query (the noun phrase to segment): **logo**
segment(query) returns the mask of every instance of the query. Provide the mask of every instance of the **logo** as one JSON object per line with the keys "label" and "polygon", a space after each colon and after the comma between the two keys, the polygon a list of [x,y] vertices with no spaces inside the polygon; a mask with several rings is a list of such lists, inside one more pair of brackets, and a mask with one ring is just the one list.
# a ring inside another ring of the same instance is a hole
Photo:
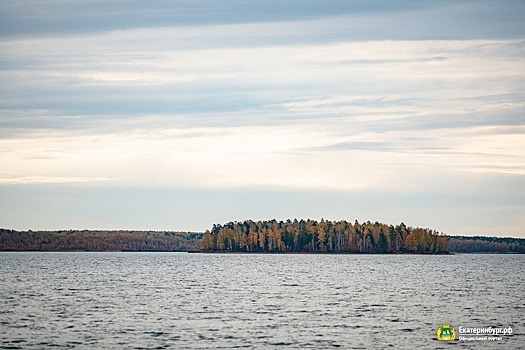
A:
{"label": "logo", "polygon": [[455,340],[456,336],[456,333],[454,328],[449,324],[443,324],[442,326],[438,328],[436,332],[437,338],[438,340],[443,341],[451,341]]}

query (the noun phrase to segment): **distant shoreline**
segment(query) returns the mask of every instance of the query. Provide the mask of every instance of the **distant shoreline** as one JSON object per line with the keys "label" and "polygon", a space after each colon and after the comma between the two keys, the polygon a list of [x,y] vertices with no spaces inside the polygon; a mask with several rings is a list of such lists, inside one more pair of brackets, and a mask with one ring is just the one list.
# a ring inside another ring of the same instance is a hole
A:
{"label": "distant shoreline", "polygon": [[455,252],[453,251],[441,253],[415,253],[411,252],[401,253],[373,253],[351,252],[241,252],[219,251],[200,251],[168,250],[0,250],[0,253],[168,253],[201,254],[237,255],[359,255],[404,256],[443,256],[466,255],[473,255],[477,254],[490,255],[521,255],[525,253],[521,252]]}
{"label": "distant shoreline", "polygon": [[[401,249],[396,251],[347,251],[353,247],[348,247],[340,251],[329,251],[326,243],[322,246],[303,245],[303,247],[294,247],[276,246],[271,252],[270,249],[263,250],[253,243],[250,247],[251,251],[241,250],[242,246],[231,245],[231,250],[205,249],[204,241],[206,233],[200,232],[154,231],[138,231],[116,230],[112,231],[96,230],[25,231],[19,231],[0,228],[0,251],[11,252],[172,252],[234,254],[298,254],[363,255],[447,255],[476,253],[481,254],[525,254],[525,238],[471,236],[444,236],[447,241],[446,251],[409,251]],[[231,232],[226,232],[224,240],[228,245]],[[382,237],[379,233],[377,242],[372,242],[378,246]],[[292,236],[282,237],[290,242],[294,241]],[[267,245],[269,235],[265,237]],[[302,249],[294,251],[289,248]],[[257,237],[259,243],[261,238]]]}
{"label": "distant shoreline", "polygon": [[412,252],[396,253],[381,253],[347,252],[242,252],[220,251],[197,251],[175,250],[6,250],[0,249],[0,253],[85,253],[168,253],[201,254],[237,255],[362,255],[401,256],[443,256],[466,255],[474,255],[478,254],[485,255],[520,255],[525,254],[525,252],[464,252],[452,251],[440,253],[416,253]]}
{"label": "distant shoreline", "polygon": [[277,255],[386,255],[450,255],[455,255],[455,252],[429,253],[415,253],[411,252],[397,253],[392,253],[362,252],[254,252],[232,251],[188,251],[188,253],[195,254],[224,254],[247,255],[268,255],[272,254]]}

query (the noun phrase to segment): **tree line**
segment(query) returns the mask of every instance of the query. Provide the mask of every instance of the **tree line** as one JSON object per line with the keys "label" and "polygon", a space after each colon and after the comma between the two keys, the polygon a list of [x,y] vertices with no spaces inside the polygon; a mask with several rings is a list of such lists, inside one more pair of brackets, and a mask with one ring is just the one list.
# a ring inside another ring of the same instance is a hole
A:
{"label": "tree line", "polygon": [[202,240],[203,250],[211,252],[217,251],[226,252],[298,252],[331,253],[426,253],[438,254],[447,252],[447,237],[434,230],[408,227],[404,223],[394,226],[370,221],[360,224],[357,220],[353,223],[344,220],[340,221],[331,221],[323,219],[319,222],[314,220],[295,220],[282,221],[273,220],[265,221],[258,221],[248,220],[241,222],[230,222],[223,225],[217,224],[205,232]]}
{"label": "tree line", "polygon": [[0,250],[5,251],[117,251],[186,251],[201,250],[201,245],[202,233],[161,231],[131,231],[73,230],[51,231],[19,231],[4,229],[0,229]]}
{"label": "tree line", "polygon": [[451,236],[449,239],[449,247],[451,251],[462,253],[525,253],[525,239],[505,237],[465,236]]}
{"label": "tree line", "polygon": [[223,225],[217,224],[205,232],[143,231],[134,231],[120,230],[114,231],[92,230],[29,231],[18,231],[0,228],[0,251],[176,251],[235,252],[306,252],[329,253],[442,253],[446,252],[457,253],[525,253],[525,239],[514,238],[475,236],[446,236],[433,230],[408,227],[402,223],[396,226],[367,222],[363,223],[339,221],[288,220],[284,222],[275,220],[263,221],[248,220],[241,222],[230,222]]}

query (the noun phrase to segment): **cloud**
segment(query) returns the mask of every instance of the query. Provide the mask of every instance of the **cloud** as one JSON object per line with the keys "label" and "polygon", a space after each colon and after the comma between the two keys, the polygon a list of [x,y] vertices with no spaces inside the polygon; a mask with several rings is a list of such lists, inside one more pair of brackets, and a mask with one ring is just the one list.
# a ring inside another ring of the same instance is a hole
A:
{"label": "cloud", "polygon": [[[171,50],[156,39],[165,29],[147,29],[145,35],[140,29],[137,33],[72,39],[68,42],[56,39],[6,43],[0,55],[8,67],[18,63],[18,69],[3,69],[0,76],[5,83],[0,89],[4,123],[16,126],[9,114],[31,110],[36,120],[40,110],[48,111],[57,118],[53,121],[43,115],[40,124],[57,125],[61,117],[64,125],[84,119],[102,122],[121,117],[152,116],[169,116],[186,119],[190,113],[196,121],[208,114],[241,116],[237,123],[264,123],[268,120],[315,119],[350,117],[354,120],[397,120],[403,123],[392,123],[393,127],[405,126],[410,117],[415,117],[410,125],[446,123],[455,118],[468,123],[485,119],[496,120],[492,115],[497,112],[504,124],[520,122],[523,96],[514,88],[523,83],[524,75],[519,73],[523,58],[516,58],[516,49],[523,55],[525,48],[522,40],[490,41],[395,41],[353,42],[336,44],[209,49],[205,50]],[[147,41],[150,34],[152,51],[137,48],[126,40]],[[453,52],[447,60],[427,60],[444,53]],[[336,63],[350,58],[359,62],[341,67]],[[487,115],[469,119],[463,118],[470,113]],[[242,114],[253,116],[259,114],[262,118],[242,118]],[[24,61],[27,56],[33,57],[31,63]],[[95,52],[86,52],[91,47],[96,47]],[[168,37],[176,36],[168,29]],[[500,67],[495,74],[494,66]],[[30,92],[31,98],[24,96]]]}
{"label": "cloud", "polygon": [[112,181],[112,179],[101,177],[57,177],[35,176],[18,176],[14,177],[10,177],[8,178],[0,177],[0,185],[18,185],[25,184],[23,185],[32,184],[46,184],[69,183],[80,183],[103,182]]}
{"label": "cloud", "polygon": [[359,193],[361,201],[376,191],[410,197],[410,203],[400,209],[399,216],[410,214],[418,201],[433,209],[432,200],[450,191],[443,203],[465,197],[463,215],[479,198],[487,211],[493,198],[492,179],[504,181],[502,193],[516,202],[524,203],[509,187],[525,174],[525,93],[525,39],[523,35],[524,3],[511,1],[503,3],[450,1],[438,2],[293,2],[272,1],[256,4],[233,1],[125,2],[76,1],[24,2],[3,1],[0,8],[0,156],[5,175],[0,178],[1,190],[31,186],[102,186],[126,188],[184,189],[190,191],[266,191],[283,194],[287,191]]}
{"label": "cloud", "polygon": [[[261,187],[317,189],[359,189],[385,186],[384,177],[396,178],[408,166],[419,163],[429,171],[442,164],[453,171],[496,171],[522,174],[523,168],[521,133],[516,133],[509,148],[501,149],[500,143],[508,142],[509,135],[482,135],[490,128],[523,126],[524,97],[513,87],[522,85],[525,77],[519,69],[524,61],[515,54],[525,50],[523,40],[429,41],[373,41],[315,45],[230,48],[174,51],[163,47],[163,35],[171,36],[184,28],[149,28],[73,39],[69,42],[53,39],[6,43],[2,58],[12,63],[26,51],[42,52],[36,64],[22,61],[18,70],[7,69],[0,73],[8,84],[0,88],[2,105],[0,127],[8,139],[0,143],[0,149],[10,171],[23,173],[45,179],[89,177],[119,179],[126,183],[197,187]],[[136,41],[149,39],[152,51],[136,51]],[[241,165],[244,171],[231,173],[223,169],[230,163]],[[61,154],[51,156],[41,149],[59,149]],[[356,163],[362,170],[361,174],[351,172]],[[398,186],[405,188],[409,183],[397,181]],[[96,47],[95,52],[89,55],[86,48]],[[25,98],[26,91],[32,91],[31,99]],[[499,68],[496,76],[493,68],[496,64]]]}
{"label": "cloud", "polygon": [[[522,22],[525,6],[520,1],[505,1],[496,6],[493,2],[441,1],[395,2],[369,1],[339,1],[319,2],[306,0],[290,2],[276,1],[266,1],[259,3],[248,3],[241,1],[159,1],[146,3],[123,1],[109,3],[97,0],[81,2],[71,1],[2,1],[0,15],[0,37],[11,38],[54,35],[63,37],[71,34],[80,35],[138,28],[191,26],[196,28],[214,26],[274,23],[294,23],[297,30],[282,31],[263,31],[253,39],[252,43],[268,44],[275,33],[287,33],[288,40],[321,41],[361,40],[402,39],[454,38],[463,39],[514,37],[522,35]],[[234,44],[234,37],[218,42]],[[244,35],[239,35],[240,42],[246,43]],[[321,29],[333,28],[327,32]],[[226,38],[214,36],[219,39]]]}

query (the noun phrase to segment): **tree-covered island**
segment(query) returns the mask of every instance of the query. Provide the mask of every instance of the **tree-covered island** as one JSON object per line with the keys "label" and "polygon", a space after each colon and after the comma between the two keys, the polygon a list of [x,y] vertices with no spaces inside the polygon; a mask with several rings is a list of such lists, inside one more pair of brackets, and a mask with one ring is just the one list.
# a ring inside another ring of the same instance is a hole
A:
{"label": "tree-covered island", "polygon": [[442,254],[447,252],[447,237],[434,230],[408,227],[402,223],[396,226],[370,222],[360,223],[356,221],[352,223],[344,220],[338,221],[321,220],[320,222],[313,220],[295,220],[282,221],[256,221],[230,222],[224,225],[213,225],[213,229],[205,231],[202,244],[204,251],[237,252],[287,252],[322,253],[401,253]]}

